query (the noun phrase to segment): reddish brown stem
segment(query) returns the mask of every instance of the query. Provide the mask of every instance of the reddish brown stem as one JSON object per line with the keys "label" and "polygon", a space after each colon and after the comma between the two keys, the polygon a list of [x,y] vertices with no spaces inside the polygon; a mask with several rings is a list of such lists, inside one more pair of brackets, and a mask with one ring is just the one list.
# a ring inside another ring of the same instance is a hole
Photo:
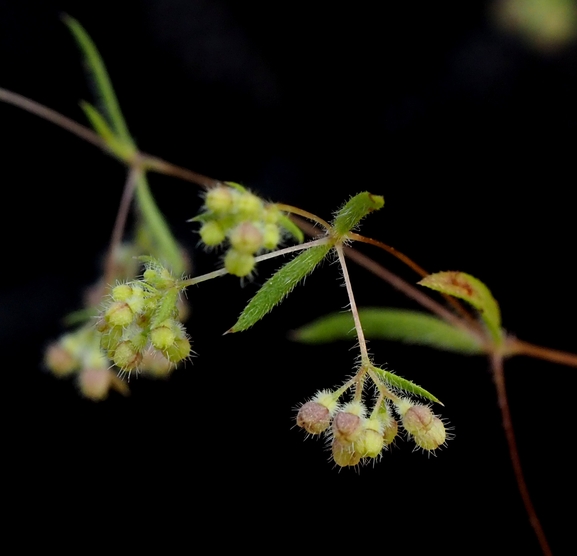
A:
{"label": "reddish brown stem", "polygon": [[577,355],[574,354],[540,346],[519,340],[510,336],[507,340],[506,347],[507,355],[524,355],[568,366],[577,367]]}
{"label": "reddish brown stem", "polygon": [[527,484],[524,477],[516,441],[509,407],[505,381],[502,356],[498,354],[493,354],[491,358],[491,363],[494,380],[497,392],[498,401],[501,412],[503,426],[508,445],[510,458],[519,491],[531,525],[539,542],[542,551],[545,556],[552,556],[552,552],[533,504],[530,496]]}
{"label": "reddish brown stem", "polygon": [[[381,248],[401,261],[422,277],[427,277],[429,273],[403,253],[383,242],[354,233],[349,232],[348,236],[353,240],[369,244]],[[447,294],[441,294],[450,305],[462,316],[469,321],[473,326],[478,327],[477,321],[474,318],[463,306],[457,299]]]}
{"label": "reddish brown stem", "polygon": [[105,264],[104,283],[104,289],[112,284],[116,277],[116,255],[122,240],[130,207],[141,171],[140,167],[135,166],[130,169],[127,177],[118,210],[112,233]]}

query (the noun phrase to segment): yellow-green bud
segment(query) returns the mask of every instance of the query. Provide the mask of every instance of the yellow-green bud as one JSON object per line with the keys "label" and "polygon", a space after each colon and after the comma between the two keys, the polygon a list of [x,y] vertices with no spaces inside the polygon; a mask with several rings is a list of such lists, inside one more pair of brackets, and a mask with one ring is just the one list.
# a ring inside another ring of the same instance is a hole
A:
{"label": "yellow-green bud", "polygon": [[253,194],[247,191],[239,193],[234,202],[234,209],[240,219],[245,220],[259,220],[262,213],[263,204],[260,198]]}
{"label": "yellow-green bud", "polygon": [[126,301],[132,294],[132,287],[127,284],[120,284],[113,288],[111,294],[114,301]]}
{"label": "yellow-green bud", "polygon": [[138,368],[142,360],[142,355],[140,351],[138,351],[130,341],[124,341],[119,343],[112,357],[113,361],[120,369],[128,371],[134,370]]}
{"label": "yellow-green bud", "polygon": [[134,315],[128,304],[123,301],[117,301],[112,303],[105,313],[104,316],[108,323],[113,326],[124,327],[129,325],[133,321]]}
{"label": "yellow-green bud", "polygon": [[360,463],[362,456],[354,447],[354,444],[345,442],[339,439],[335,438],[332,443],[331,447],[333,459],[337,465],[341,467],[354,466]]}
{"label": "yellow-green bud", "polygon": [[366,457],[375,458],[380,455],[384,446],[383,431],[382,423],[379,419],[373,418],[367,420],[365,423],[365,429],[358,440],[355,443],[355,450],[361,453],[362,457]]}
{"label": "yellow-green bud", "polygon": [[133,313],[137,314],[143,311],[145,306],[145,293],[143,289],[139,286],[134,285],[131,289],[131,294],[126,300],[126,302],[133,312]]}
{"label": "yellow-green bud", "polygon": [[263,237],[263,247],[268,250],[272,250],[276,248],[280,242],[281,236],[280,231],[278,225],[270,223],[264,226]]}
{"label": "yellow-green bud", "polygon": [[436,449],[445,443],[446,439],[446,430],[443,422],[436,416],[433,417],[426,431],[421,432],[413,435],[413,439],[417,445],[424,450],[431,451]]}
{"label": "yellow-green bud", "polygon": [[177,363],[185,359],[190,355],[191,351],[191,347],[189,339],[185,337],[183,338],[177,338],[171,346],[167,348],[164,354],[167,358],[167,359],[173,363]]}
{"label": "yellow-green bud", "polygon": [[419,404],[415,404],[406,411],[402,416],[402,420],[403,426],[408,433],[412,435],[419,434],[428,430],[432,423],[434,415],[433,414],[429,407]]}
{"label": "yellow-green bud", "polygon": [[218,215],[225,214],[231,211],[233,204],[234,196],[236,192],[229,187],[218,186],[209,190],[206,195],[205,200],[205,207],[210,211]]}
{"label": "yellow-green bud", "polygon": [[384,445],[387,446],[393,443],[398,433],[398,424],[395,419],[391,418],[389,422],[385,425],[383,433],[383,437]]}
{"label": "yellow-green bud", "polygon": [[203,224],[199,232],[201,237],[202,242],[207,246],[211,247],[216,246],[220,244],[225,240],[226,236],[225,231],[221,225],[221,224],[216,221],[212,220]]}
{"label": "yellow-green bud", "polygon": [[229,249],[225,255],[224,264],[226,270],[231,274],[240,277],[245,277],[251,273],[255,266],[255,257],[250,254],[240,252],[235,249]]}
{"label": "yellow-green bud", "polygon": [[162,325],[155,328],[151,331],[150,335],[150,339],[153,346],[158,350],[163,351],[167,349],[175,343],[176,337],[175,333],[172,328],[168,325],[168,321],[165,321]]}

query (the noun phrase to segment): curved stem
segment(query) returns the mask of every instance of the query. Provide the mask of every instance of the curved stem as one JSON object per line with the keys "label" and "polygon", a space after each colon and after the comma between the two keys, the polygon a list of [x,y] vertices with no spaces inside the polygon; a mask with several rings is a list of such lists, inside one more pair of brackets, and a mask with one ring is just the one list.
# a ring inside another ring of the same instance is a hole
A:
{"label": "curved stem", "polygon": [[207,189],[223,184],[221,181],[214,179],[178,166],[154,156],[143,154],[144,165],[147,170],[169,176],[175,177],[195,184]]}
{"label": "curved stem", "polygon": [[90,129],[59,113],[43,105],[21,95],[0,87],[0,100],[7,103],[22,109],[54,124],[72,133],[82,139],[106,151],[107,146],[104,140],[97,134]]}
{"label": "curved stem", "polygon": [[104,282],[104,289],[111,285],[116,277],[116,254],[121,243],[125,228],[127,218],[134,195],[135,189],[141,176],[141,169],[137,166],[130,168],[124,188],[113,229],[105,263]]}
{"label": "curved stem", "polygon": [[[356,233],[349,232],[347,235],[351,239],[378,247],[384,250],[397,258],[413,270],[422,277],[426,277],[430,274],[406,255],[385,243]],[[478,327],[478,323],[475,319],[464,307],[457,299],[443,292],[442,295],[449,304],[453,306],[457,312],[466,319],[470,321],[474,326]]]}
{"label": "curved stem", "polygon": [[532,527],[536,535],[542,551],[545,556],[552,556],[552,552],[532,502],[522,468],[512,422],[506,389],[502,356],[498,354],[493,354],[491,358],[491,365],[495,384],[497,392],[498,401],[502,417],[502,422],[509,449],[509,453],[518,488],[522,498],[524,506],[529,518]]}
{"label": "curved stem", "polygon": [[287,204],[279,203],[275,203],[275,206],[280,210],[292,214],[297,215],[317,223],[324,227],[327,230],[331,230],[332,226],[327,222],[321,218],[305,210]]}

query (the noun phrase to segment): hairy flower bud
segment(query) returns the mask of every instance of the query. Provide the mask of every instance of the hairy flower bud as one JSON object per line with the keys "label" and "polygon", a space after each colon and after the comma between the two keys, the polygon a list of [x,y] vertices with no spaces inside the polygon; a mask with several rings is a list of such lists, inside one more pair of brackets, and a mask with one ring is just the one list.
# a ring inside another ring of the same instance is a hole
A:
{"label": "hairy flower bud", "polygon": [[226,254],[224,260],[225,269],[231,274],[241,278],[249,275],[255,267],[255,257],[251,254],[240,252],[235,249],[229,249]]}
{"label": "hairy flower bud", "polygon": [[219,186],[211,189],[206,193],[205,200],[205,208],[217,215],[227,214],[232,208],[234,200],[234,196],[236,193],[231,187]]}
{"label": "hairy flower bud", "polygon": [[363,431],[363,418],[353,413],[349,413],[348,411],[339,411],[333,420],[333,434],[335,438],[345,442],[353,442],[359,438]]}
{"label": "hairy flower bud", "polygon": [[124,327],[129,325],[134,320],[134,313],[125,301],[116,301],[110,305],[104,314],[105,320],[112,326]]}
{"label": "hairy flower bud", "polygon": [[253,254],[261,248],[263,241],[263,234],[253,223],[246,221],[237,225],[231,232],[229,237],[232,247],[240,253]]}
{"label": "hairy flower bud", "polygon": [[362,457],[361,453],[355,450],[355,445],[336,438],[332,442],[331,448],[333,460],[337,465],[341,467],[354,466],[360,463]]}
{"label": "hairy flower bud", "polygon": [[296,420],[298,426],[305,429],[309,433],[314,435],[324,432],[330,425],[331,418],[329,409],[325,406],[315,401],[309,401],[301,406],[298,412]]}

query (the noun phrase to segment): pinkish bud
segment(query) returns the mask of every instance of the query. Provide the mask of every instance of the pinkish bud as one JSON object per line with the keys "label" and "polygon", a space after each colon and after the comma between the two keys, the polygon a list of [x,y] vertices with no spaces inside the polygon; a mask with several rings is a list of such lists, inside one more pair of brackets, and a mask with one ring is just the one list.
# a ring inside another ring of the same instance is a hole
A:
{"label": "pinkish bud", "polygon": [[309,434],[320,434],[328,428],[330,424],[330,412],[328,408],[318,402],[310,401],[301,406],[298,412],[296,420],[299,427],[304,428]]}

